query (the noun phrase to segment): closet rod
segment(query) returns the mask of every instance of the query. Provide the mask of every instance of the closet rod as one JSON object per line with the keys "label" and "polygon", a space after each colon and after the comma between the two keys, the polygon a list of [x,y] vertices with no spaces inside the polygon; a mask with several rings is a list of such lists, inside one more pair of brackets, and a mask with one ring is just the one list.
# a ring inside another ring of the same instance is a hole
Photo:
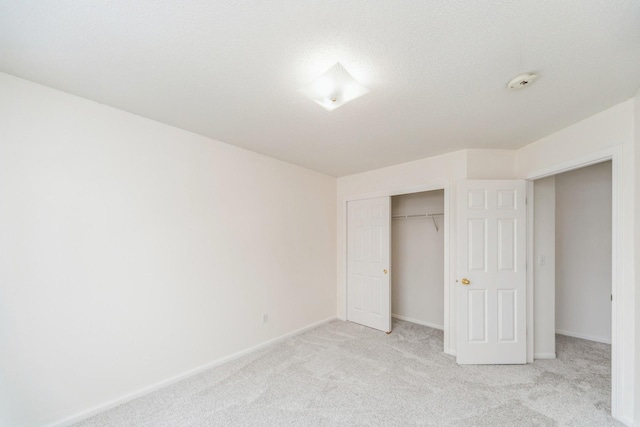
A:
{"label": "closet rod", "polygon": [[392,216],[392,219],[399,219],[418,218],[423,217],[421,218],[431,217],[433,221],[434,226],[437,232],[439,232],[439,229],[436,222],[435,217],[438,216],[442,216],[445,214],[441,213],[427,213],[423,214],[414,214],[400,215],[396,215]]}
{"label": "closet rod", "polygon": [[445,214],[441,213],[426,213],[424,214],[416,214],[398,215],[394,215],[393,214],[392,219],[405,219],[412,218],[427,217],[442,216]]}

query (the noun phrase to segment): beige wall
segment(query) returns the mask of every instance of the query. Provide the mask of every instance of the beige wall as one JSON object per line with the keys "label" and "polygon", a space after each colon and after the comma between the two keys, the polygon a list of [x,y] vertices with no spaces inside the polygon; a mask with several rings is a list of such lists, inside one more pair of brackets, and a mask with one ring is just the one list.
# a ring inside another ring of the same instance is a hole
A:
{"label": "beige wall", "polygon": [[[0,73],[0,335],[0,426],[41,426],[98,406],[335,315],[336,311],[336,179]],[[269,322],[262,325],[262,313],[269,313]]]}

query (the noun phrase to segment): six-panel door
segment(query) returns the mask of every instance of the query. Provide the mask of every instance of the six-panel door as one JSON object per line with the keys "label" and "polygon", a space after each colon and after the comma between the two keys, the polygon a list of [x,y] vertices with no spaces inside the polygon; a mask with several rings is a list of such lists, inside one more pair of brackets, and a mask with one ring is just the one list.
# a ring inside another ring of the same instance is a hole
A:
{"label": "six-panel door", "polygon": [[524,181],[477,180],[460,183],[458,187],[458,259],[457,268],[458,334],[457,362],[461,364],[526,364],[526,213],[525,200],[526,186]]}

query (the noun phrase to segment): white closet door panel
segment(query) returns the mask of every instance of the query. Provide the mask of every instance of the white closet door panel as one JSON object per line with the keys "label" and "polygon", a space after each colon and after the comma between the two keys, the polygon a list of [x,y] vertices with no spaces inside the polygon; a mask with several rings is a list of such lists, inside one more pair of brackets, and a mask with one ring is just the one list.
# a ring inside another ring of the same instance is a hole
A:
{"label": "white closet door panel", "polygon": [[390,258],[390,197],[377,198],[348,202],[347,206],[348,212],[347,235],[348,233],[347,252],[347,320],[387,332],[391,331]]}

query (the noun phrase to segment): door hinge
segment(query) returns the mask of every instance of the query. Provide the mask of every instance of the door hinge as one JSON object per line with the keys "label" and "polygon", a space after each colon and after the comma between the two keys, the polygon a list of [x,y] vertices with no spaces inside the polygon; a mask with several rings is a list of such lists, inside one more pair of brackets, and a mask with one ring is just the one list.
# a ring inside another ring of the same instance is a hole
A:
{"label": "door hinge", "polygon": [[610,301],[614,300],[613,299],[613,295],[611,293],[610,297]]}

